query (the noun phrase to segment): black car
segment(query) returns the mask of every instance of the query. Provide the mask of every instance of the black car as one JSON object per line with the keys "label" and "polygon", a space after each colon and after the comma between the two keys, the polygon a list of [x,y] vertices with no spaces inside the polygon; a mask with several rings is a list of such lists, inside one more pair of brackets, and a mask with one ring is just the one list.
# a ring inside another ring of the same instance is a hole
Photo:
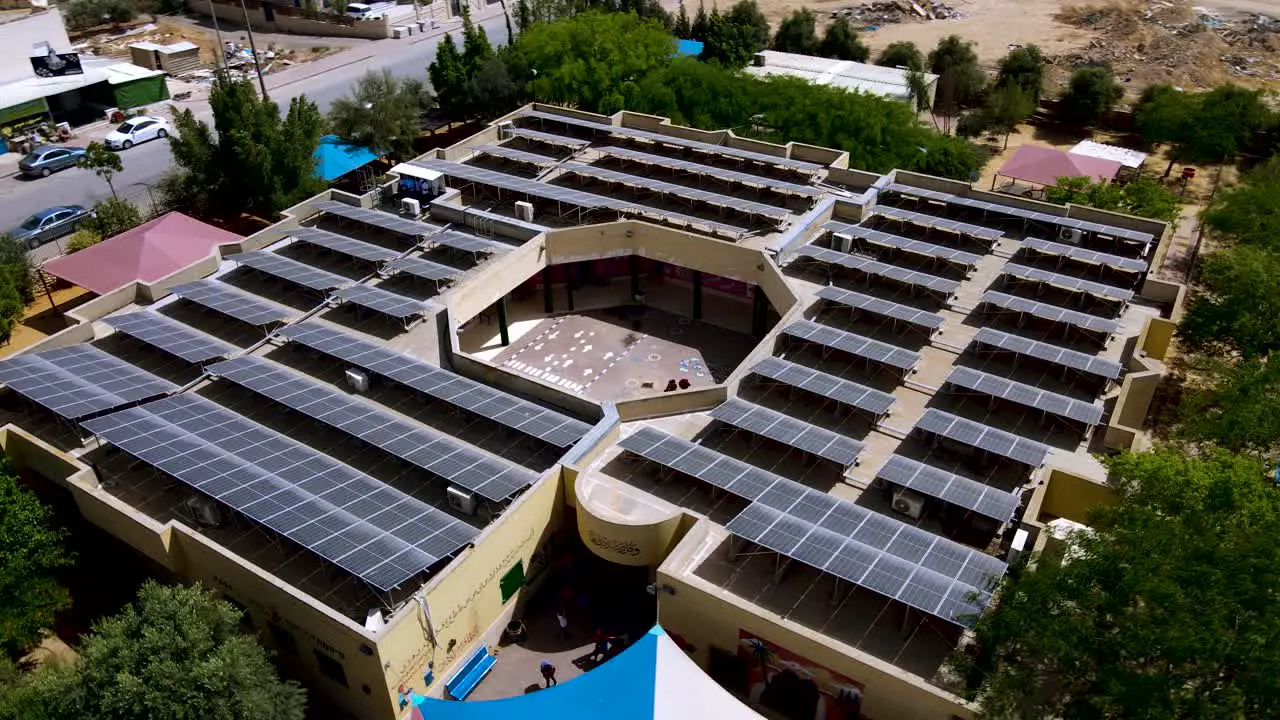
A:
{"label": "black car", "polygon": [[77,147],[53,146],[43,146],[37,148],[22,159],[19,163],[19,168],[23,174],[32,177],[46,177],[52,173],[62,169],[76,165],[79,160],[86,152],[85,148]]}

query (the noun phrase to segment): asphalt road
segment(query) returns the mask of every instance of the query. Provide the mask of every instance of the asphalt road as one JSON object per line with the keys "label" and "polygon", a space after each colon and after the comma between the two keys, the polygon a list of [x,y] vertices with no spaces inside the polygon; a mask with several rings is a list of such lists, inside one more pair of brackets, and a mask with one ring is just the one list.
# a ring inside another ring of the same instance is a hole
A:
{"label": "asphalt road", "polygon": [[[308,64],[299,65],[265,78],[269,95],[286,113],[291,99],[304,94],[325,111],[334,100],[347,94],[349,89],[361,76],[372,70],[390,69],[396,76],[426,79],[426,67],[434,60],[437,43],[443,35],[427,35],[397,40],[391,39],[370,42]],[[90,171],[71,167],[48,178],[29,180],[21,176],[0,179],[0,229],[12,228],[33,212],[50,206],[72,204],[88,207],[110,195],[107,185]],[[124,169],[113,178],[115,188],[120,195],[145,197],[147,184],[155,182],[172,167],[167,141],[153,141],[121,152]],[[506,39],[505,23],[501,14],[480,22],[494,45],[504,44]],[[207,103],[190,106],[197,117],[212,122]]]}

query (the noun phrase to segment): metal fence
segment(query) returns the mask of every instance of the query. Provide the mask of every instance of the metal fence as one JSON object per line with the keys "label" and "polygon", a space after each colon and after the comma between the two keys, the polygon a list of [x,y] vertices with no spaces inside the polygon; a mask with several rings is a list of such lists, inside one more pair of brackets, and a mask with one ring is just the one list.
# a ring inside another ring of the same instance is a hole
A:
{"label": "metal fence", "polygon": [[[135,206],[138,210],[143,222],[148,221],[172,209],[166,206],[159,192],[140,182],[122,191],[117,191],[117,197]],[[51,241],[29,251],[27,256],[35,267],[39,267],[45,262],[66,253],[70,234]]]}

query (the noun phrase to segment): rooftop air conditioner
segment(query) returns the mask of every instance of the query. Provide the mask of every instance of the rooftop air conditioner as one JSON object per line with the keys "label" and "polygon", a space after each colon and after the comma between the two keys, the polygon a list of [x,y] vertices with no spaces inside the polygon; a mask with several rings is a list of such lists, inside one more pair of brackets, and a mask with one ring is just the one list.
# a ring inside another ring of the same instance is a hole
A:
{"label": "rooftop air conditioner", "polygon": [[369,387],[369,382],[368,375],[363,371],[353,368],[348,368],[345,372],[346,381],[355,393],[364,393],[368,391]]}
{"label": "rooftop air conditioner", "polygon": [[198,524],[209,527],[219,527],[222,523],[221,512],[217,505],[210,499],[199,496],[192,496],[183,501],[186,509]]}
{"label": "rooftop air conditioner", "polygon": [[400,212],[404,215],[416,218],[421,214],[421,205],[419,200],[414,198],[402,198],[400,202]]}
{"label": "rooftop air conditioner", "polygon": [[468,515],[474,515],[477,508],[477,500],[475,494],[471,492],[456,486],[450,485],[447,489],[447,498],[449,506],[461,513]]}
{"label": "rooftop air conditioner", "polygon": [[1083,237],[1083,232],[1078,229],[1064,227],[1060,228],[1058,236],[1061,241],[1075,245],[1079,245]]}
{"label": "rooftop air conditioner", "polygon": [[525,222],[532,222],[534,215],[534,209],[532,204],[526,201],[519,201],[515,203],[515,213],[518,219]]}
{"label": "rooftop air conditioner", "polygon": [[505,121],[498,124],[499,139],[505,141],[514,137],[514,124],[510,121]]}
{"label": "rooftop air conditioner", "polygon": [[892,506],[894,510],[915,519],[920,519],[924,508],[924,497],[918,493],[904,488],[896,492],[893,497]]}

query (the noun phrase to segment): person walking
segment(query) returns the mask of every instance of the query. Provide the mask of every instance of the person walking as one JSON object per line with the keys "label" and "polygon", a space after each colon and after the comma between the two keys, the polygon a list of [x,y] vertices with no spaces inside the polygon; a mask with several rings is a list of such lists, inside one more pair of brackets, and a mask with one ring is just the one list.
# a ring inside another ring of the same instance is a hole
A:
{"label": "person walking", "polygon": [[556,611],[556,619],[560,632],[561,638],[566,640],[569,636],[567,615],[565,609],[562,607]]}
{"label": "person walking", "polygon": [[540,665],[540,671],[545,683],[545,687],[549,688],[557,684],[555,676],[556,674],[556,669],[554,665],[547,660],[543,660]]}

